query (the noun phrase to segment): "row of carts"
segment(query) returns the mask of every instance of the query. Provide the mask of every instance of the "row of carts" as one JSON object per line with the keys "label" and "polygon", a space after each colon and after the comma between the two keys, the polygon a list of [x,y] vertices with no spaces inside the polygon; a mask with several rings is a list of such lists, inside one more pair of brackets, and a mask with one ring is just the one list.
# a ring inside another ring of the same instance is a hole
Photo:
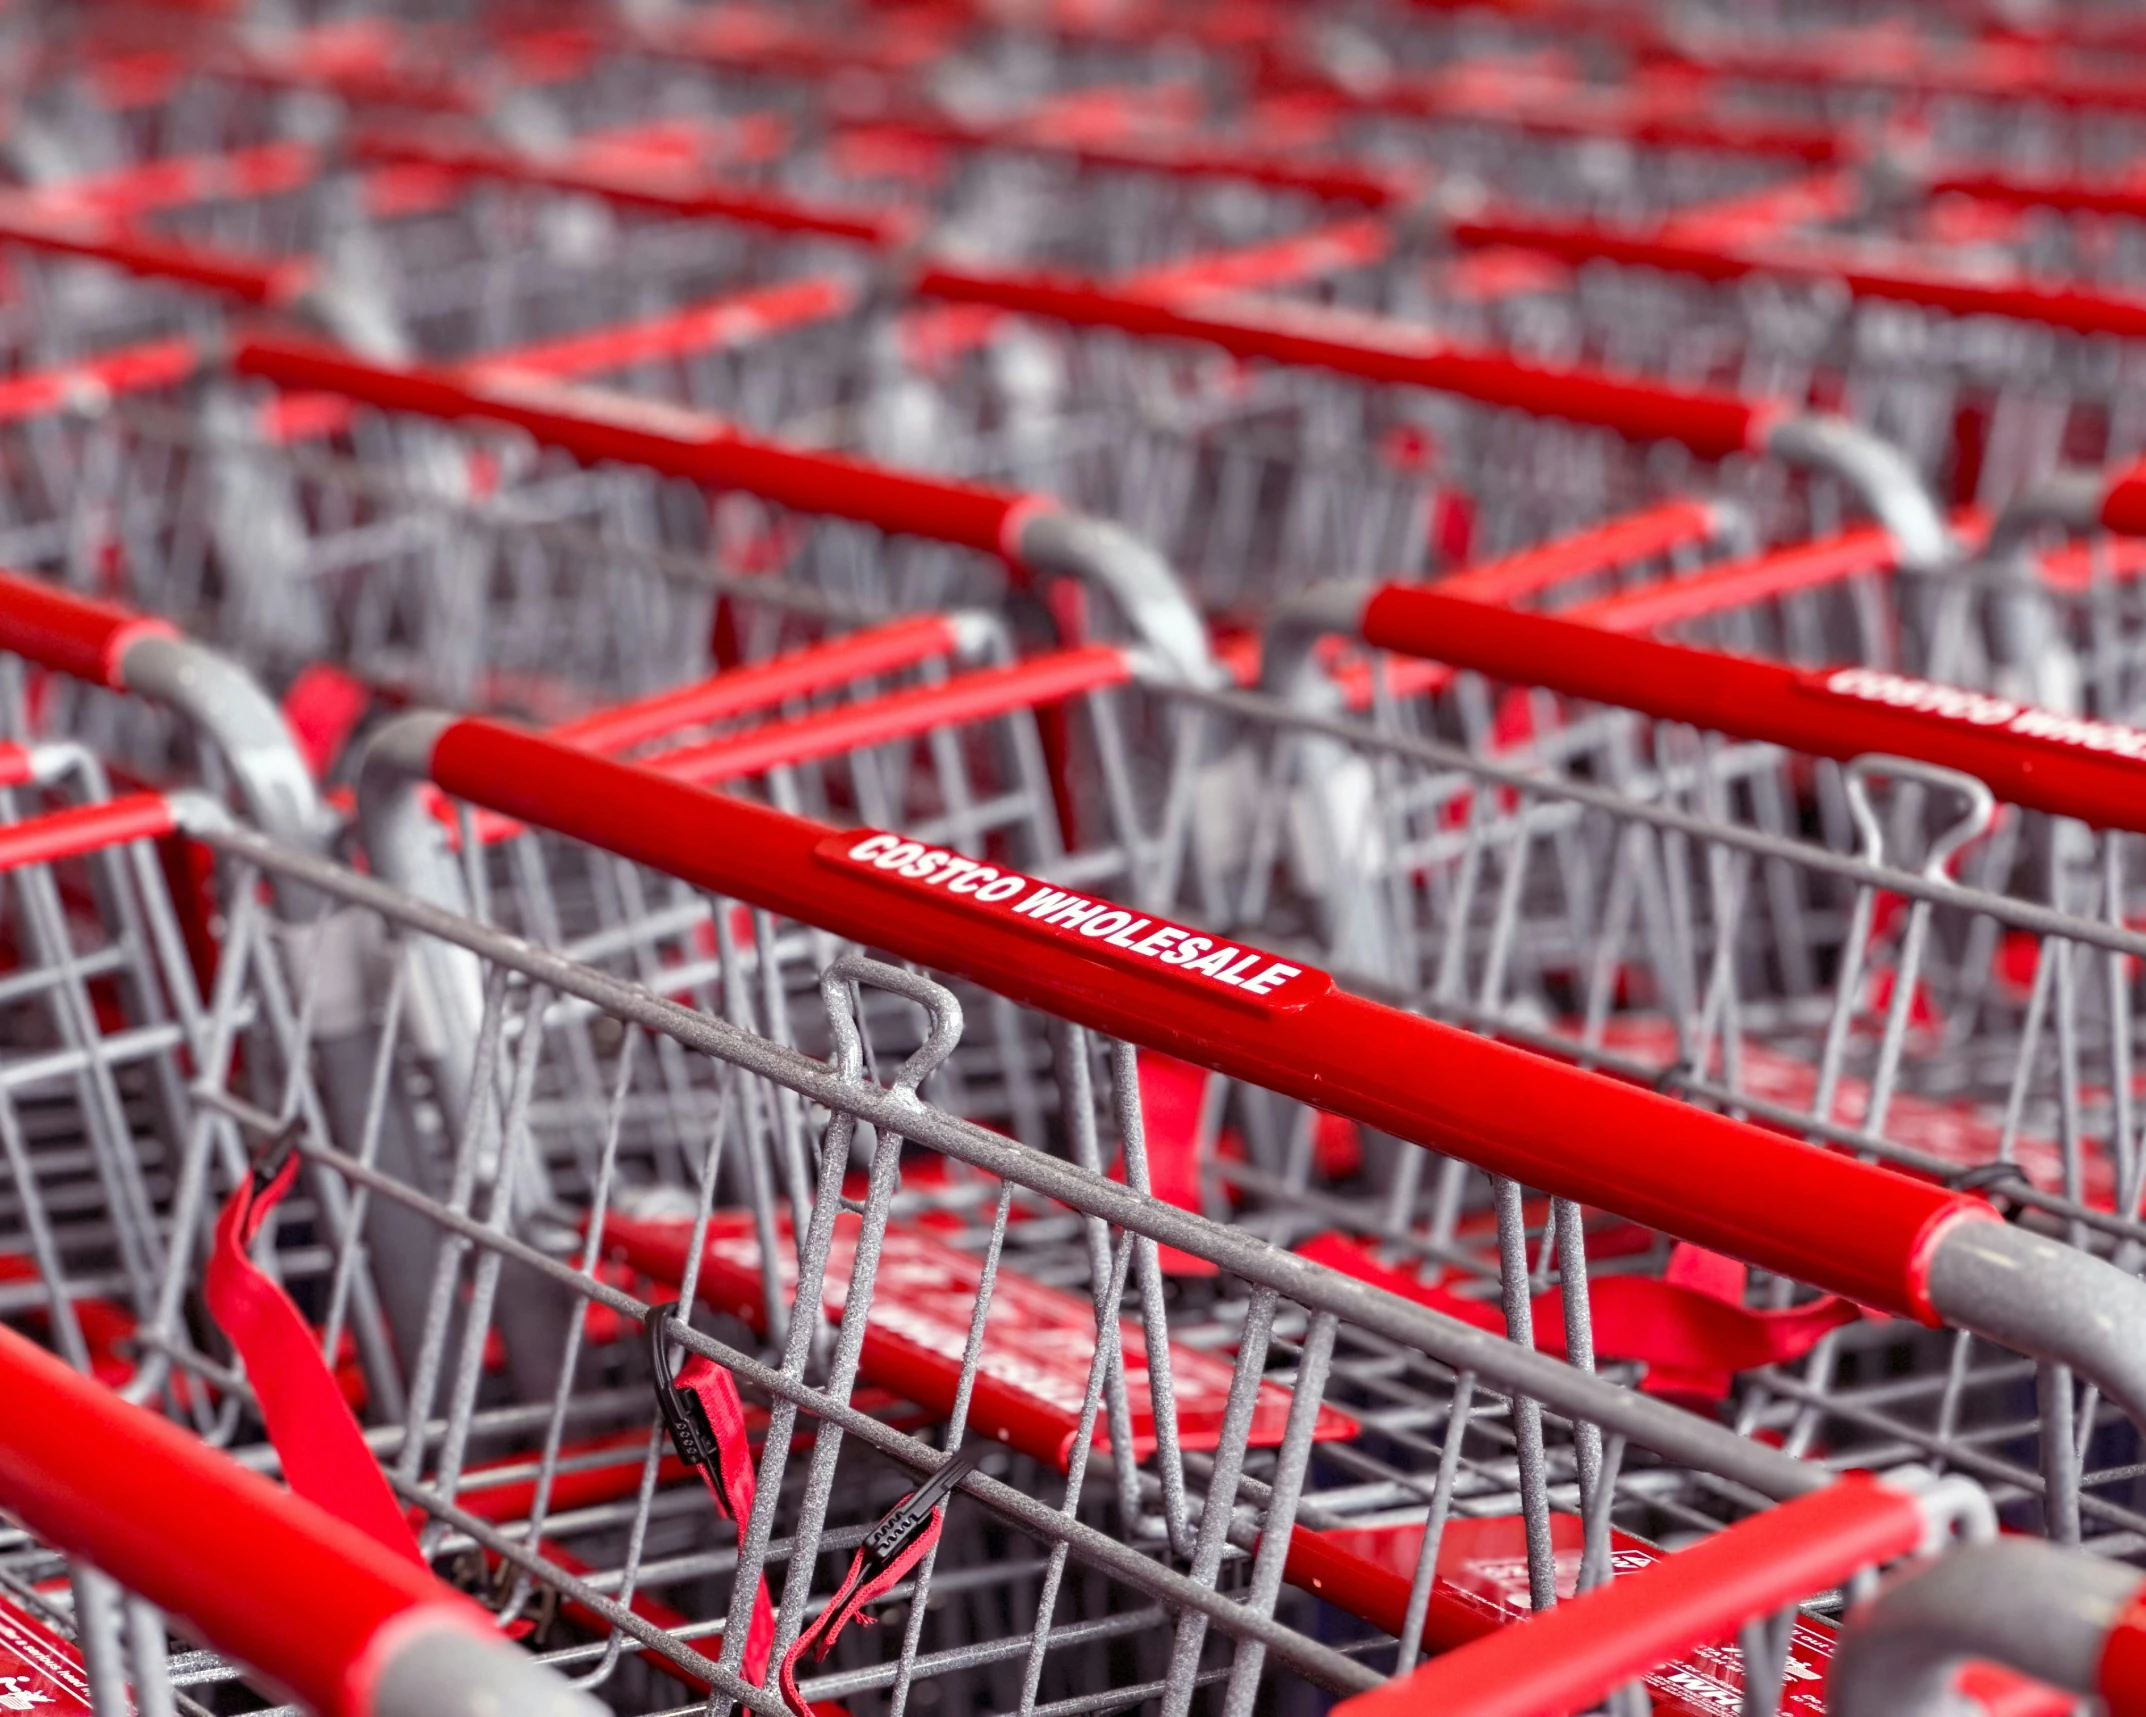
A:
{"label": "row of carts", "polygon": [[412,8],[13,0],[0,16],[0,1712],[158,1716],[1310,1716],[2146,1713],[2146,724],[2146,26],[2119,4],[1625,5],[1583,0],[877,0]]}

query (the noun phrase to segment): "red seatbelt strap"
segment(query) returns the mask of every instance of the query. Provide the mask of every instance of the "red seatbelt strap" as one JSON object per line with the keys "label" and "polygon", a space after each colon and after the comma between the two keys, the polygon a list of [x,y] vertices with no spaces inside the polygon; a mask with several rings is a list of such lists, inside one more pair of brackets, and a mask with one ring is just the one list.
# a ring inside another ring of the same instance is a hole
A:
{"label": "red seatbelt strap", "polygon": [[[718,1510],[739,1524],[741,1534],[754,1506],[756,1487],[741,1398],[729,1371],[702,1356],[691,1355],[673,1378],[665,1350],[667,1322],[680,1311],[676,1301],[651,1307],[644,1317],[658,1401],[674,1450],[685,1465],[698,1469]],[[764,1577],[756,1590],[743,1661],[746,1678],[755,1685],[764,1685],[774,1634],[774,1617]]]}
{"label": "red seatbelt strap", "polygon": [[[1715,1404],[1727,1399],[1735,1374],[1765,1365],[1786,1363],[1805,1356],[1830,1331],[1861,1318],[1861,1308],[1834,1295],[1794,1308],[1754,1311],[1743,1306],[1744,1266],[1680,1243],[1663,1278],[1599,1275],[1589,1285],[1594,1346],[1599,1359],[1644,1362],[1649,1369],[1640,1387],[1650,1393]],[[1413,1271],[1382,1263],[1370,1246],[1331,1231],[1299,1245],[1298,1254],[1497,1334],[1506,1323],[1497,1302],[1463,1297]],[[1553,1288],[1533,1300],[1538,1348],[1547,1353],[1564,1354],[1562,1291]]]}
{"label": "red seatbelt strap", "polygon": [[300,1158],[290,1153],[271,1174],[258,1167],[241,1181],[220,1212],[204,1281],[209,1312],[241,1356],[268,1434],[292,1490],[421,1566],[426,1566],[414,1534],[321,1353],[316,1336],[281,1287],[253,1263],[247,1252],[265,1221],[295,1180]]}
{"label": "red seatbelt strap", "polygon": [[795,1682],[796,1667],[809,1649],[815,1662],[823,1660],[852,1620],[871,1626],[873,1619],[861,1613],[899,1583],[936,1545],[944,1522],[940,1501],[978,1464],[975,1454],[963,1452],[948,1456],[936,1472],[879,1523],[857,1551],[840,1587],[812,1624],[803,1631],[785,1655],[780,1670],[780,1691],[793,1717],[815,1717],[814,1707],[804,1700]]}

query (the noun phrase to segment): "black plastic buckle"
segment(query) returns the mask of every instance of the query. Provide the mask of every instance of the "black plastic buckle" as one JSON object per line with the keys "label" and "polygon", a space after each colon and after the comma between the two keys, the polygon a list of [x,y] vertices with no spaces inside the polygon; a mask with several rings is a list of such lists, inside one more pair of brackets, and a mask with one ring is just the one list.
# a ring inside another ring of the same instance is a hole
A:
{"label": "black plastic buckle", "polygon": [[255,1197],[263,1195],[281,1173],[296,1150],[307,1125],[302,1116],[295,1116],[262,1140],[257,1150],[252,1153],[251,1171]]}
{"label": "black plastic buckle", "polygon": [[932,1512],[979,1463],[979,1455],[966,1449],[949,1457],[940,1468],[878,1523],[864,1541],[863,1550],[867,1569],[876,1573],[888,1567],[909,1547],[928,1525]]}
{"label": "black plastic buckle", "polygon": [[678,1301],[651,1306],[644,1316],[644,1331],[647,1338],[657,1402],[671,1443],[680,1460],[690,1467],[720,1472],[720,1448],[702,1403],[696,1395],[678,1390],[668,1364],[666,1324],[681,1309]]}

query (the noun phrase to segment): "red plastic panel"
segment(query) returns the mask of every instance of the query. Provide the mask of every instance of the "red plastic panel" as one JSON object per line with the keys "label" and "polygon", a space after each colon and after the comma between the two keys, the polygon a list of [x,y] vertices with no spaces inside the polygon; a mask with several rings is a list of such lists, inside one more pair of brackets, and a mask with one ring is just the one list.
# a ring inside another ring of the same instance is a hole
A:
{"label": "red plastic panel", "polygon": [[[1096,1320],[1093,1301],[1030,1279],[1002,1264],[996,1276],[970,1412],[971,1429],[1064,1471],[1070,1459],[1095,1346]],[[939,1416],[951,1411],[981,1280],[982,1259],[919,1230],[889,1227],[881,1253],[860,1363],[864,1377]],[[760,1252],[748,1214],[719,1212],[709,1227],[698,1286],[710,1306],[758,1326],[764,1311]],[[1228,1357],[1171,1344],[1171,1368],[1181,1444],[1192,1450],[1216,1448],[1233,1367]],[[605,1235],[637,1268],[666,1280],[681,1280],[690,1226],[612,1219]],[[1137,1457],[1144,1460],[1155,1448],[1144,1335],[1139,1323],[1121,1325],[1122,1351]],[[839,1217],[822,1289],[825,1316],[840,1319],[848,1289],[858,1219]],[[1251,1447],[1275,1447],[1282,1439],[1292,1397],[1279,1384],[1261,1383],[1253,1413]],[[1358,1431],[1349,1415],[1322,1405],[1313,1432],[1319,1440],[1347,1440]],[[778,1263],[785,1294],[795,1289],[795,1251],[783,1229]],[[1108,1440],[1101,1415],[1093,1430],[1099,1447]]]}
{"label": "red plastic panel", "polygon": [[94,1707],[84,1664],[77,1647],[6,1597],[0,1595],[0,1711],[37,1713],[37,1717],[93,1717]]}

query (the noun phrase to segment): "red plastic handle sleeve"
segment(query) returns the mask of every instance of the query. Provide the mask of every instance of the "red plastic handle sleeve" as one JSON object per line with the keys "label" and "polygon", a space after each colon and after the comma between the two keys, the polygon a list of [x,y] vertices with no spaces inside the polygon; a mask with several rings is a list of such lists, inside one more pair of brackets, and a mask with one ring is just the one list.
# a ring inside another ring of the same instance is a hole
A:
{"label": "red plastic handle sleeve", "polygon": [[482,1613],[414,1566],[359,1533],[56,1359],[12,1331],[0,1331],[0,1498],[41,1539],[83,1558],[176,1617],[185,1630],[251,1667],[328,1717],[363,1717],[371,1705],[371,1679],[397,1640],[421,1625],[486,1626]]}
{"label": "red plastic handle sleeve", "polygon": [[1603,261],[1720,281],[1739,279],[1760,271],[1759,264],[1728,249],[1668,240],[1642,232],[1628,232],[1587,223],[1534,219],[1517,213],[1501,212],[1450,223],[1445,232],[1453,244],[1465,248],[1522,248],[1575,265]]}
{"label": "red plastic handle sleeve", "polygon": [[756,188],[698,183],[666,183],[540,160],[506,149],[376,132],[355,144],[357,157],[379,163],[426,166],[446,172],[595,197],[613,203],[688,218],[722,219],[767,230],[847,239],[884,249],[907,241],[915,222],[906,212],[824,206]]}
{"label": "red plastic handle sleeve", "polygon": [[2025,280],[1989,281],[1874,267],[1816,243],[1766,244],[1746,249],[1707,245],[1579,223],[1538,220],[1504,213],[1453,223],[1446,231],[1454,244],[1475,248],[1521,248],[1577,265],[1598,260],[1721,283],[1761,274],[1837,280],[1857,297],[1905,303],[1954,315],[1990,315],[2087,334],[2098,333],[2127,338],[2146,337],[2146,298],[2066,285],[2044,285]]}
{"label": "red plastic handle sleeve", "polygon": [[109,218],[135,218],[152,211],[226,199],[261,197],[298,189],[317,178],[323,165],[318,150],[296,141],[279,141],[239,148],[229,153],[165,157],[69,180],[66,201]]}
{"label": "red plastic handle sleeve", "polygon": [[1723,457],[1755,447],[1782,408],[1721,393],[1630,380],[1583,368],[1555,368],[1453,345],[1425,329],[1381,318],[1280,302],[1176,303],[1071,278],[930,269],[917,282],[919,295],[987,305],[1079,326],[1108,327],[1143,336],[1184,338],[1216,345],[1238,356],[1336,371],[1373,382],[1414,386],[1548,417],[1603,427],[1634,439],[1678,441],[1706,459]]}
{"label": "red plastic handle sleeve", "polygon": [[285,304],[312,279],[313,265],[304,259],[267,259],[232,253],[104,224],[53,220],[18,209],[0,209],[0,243],[14,243],[49,252],[103,262],[138,276],[163,279],[220,292],[254,305]]}
{"label": "red plastic handle sleeve", "polygon": [[2146,535],[2146,461],[2118,473],[2111,479],[2105,492],[2099,520],[2108,530],[2127,535]]}
{"label": "red plastic handle sleeve", "polygon": [[62,363],[50,368],[20,372],[0,381],[0,423],[47,415],[76,402],[101,403],[118,396],[159,389],[187,381],[201,366],[201,354],[190,339],[158,340],[113,351],[78,362]]}
{"label": "red plastic handle sleeve", "polygon": [[1399,1717],[1434,1711],[1445,1717],[1556,1717],[1589,1708],[1619,1684],[1733,1635],[1744,1622],[1777,1612],[1841,1581],[1857,1570],[1911,1553],[1924,1537],[1922,1514],[1910,1496],[1853,1472],[1811,1496],[1778,1505],[1588,1593],[1484,1636],[1337,1708],[1337,1717]]}
{"label": "red plastic handle sleeve", "polygon": [[168,800],[161,794],[143,792],[107,802],[75,807],[0,827],[0,873],[77,856],[138,839],[152,838],[172,832],[178,823]]}
{"label": "red plastic handle sleeve", "polygon": [[769,724],[661,755],[649,765],[669,778],[707,786],[760,774],[771,768],[842,755],[942,728],[978,723],[1126,682],[1133,672],[1125,651],[1110,645],[1095,645],[1038,657]]}
{"label": "red plastic handle sleeve", "polygon": [[1247,1080],[1439,1151],[1872,1305],[1935,1322],[1926,1291],[1927,1261],[1952,1223],[1991,1215],[1983,1202],[1333,989],[1283,1014],[1257,1014],[1086,955],[1079,946],[1027,938],[936,892],[893,898],[875,882],[815,860],[828,827],[590,755],[497,723],[467,718],[446,727],[433,749],[431,778],[450,794],[857,941],[973,980],[1017,1001]]}
{"label": "red plastic handle sleeve", "polygon": [[1842,761],[1873,752],[1911,758],[1974,774],[2002,800],[2107,827],[2146,832],[2146,733],[2020,707],[2003,699],[1861,669],[1811,671],[1643,638],[1618,636],[1581,622],[1499,608],[1414,587],[1386,586],[1366,606],[1360,636],[1375,646],[1707,729]]}
{"label": "red plastic handle sleeve", "polygon": [[778,706],[791,699],[950,654],[959,646],[955,626],[946,616],[932,615],[900,620],[816,644],[743,667],[727,670],[709,679],[625,705],[609,708],[546,730],[553,739],[595,752],[614,753],[692,727]]}
{"label": "red plastic handle sleeve", "polygon": [[1441,591],[1487,602],[1511,602],[1540,593],[1566,581],[1628,565],[1713,536],[1719,528],[1715,511],[1704,503],[1674,499],[1659,506],[1571,534],[1498,560],[1469,566],[1440,581]]}
{"label": "red plastic handle sleeve", "polygon": [[1554,136],[1611,138],[1647,147],[1703,149],[1714,153],[1793,161],[1814,166],[1834,165],[1854,158],[1854,144],[1833,127],[1745,118],[1722,112],[1674,111],[1647,97],[1606,97],[1581,89],[1545,93],[1523,84],[1505,96],[1493,96],[1464,82],[1458,87],[1433,82],[1387,89],[1360,101],[1330,84],[1323,92],[1353,107],[1362,105]]}
{"label": "red plastic handle sleeve", "polygon": [[1740,121],[1726,116],[1686,116],[1640,111],[1618,127],[1627,142],[1658,148],[1696,148],[1720,153],[1793,160],[1815,166],[1831,165],[1853,159],[1854,146],[1830,128]]}
{"label": "red plastic handle sleeve", "polygon": [[[1764,551],[1740,560],[1719,563],[1688,577],[1652,581],[1560,611],[1560,618],[1608,631],[1644,635],[1686,621],[1833,585],[1863,574],[1891,571],[1898,559],[1897,543],[1883,527],[1853,529],[1834,537]],[[1486,599],[1459,584],[1464,574],[1439,584],[1440,593]]]}
{"label": "red plastic handle sleeve", "polygon": [[0,648],[47,668],[112,689],[123,689],[122,663],[128,647],[145,636],[176,636],[169,624],[17,574],[0,571]]}
{"label": "red plastic handle sleeve", "polygon": [[1953,194],[2015,208],[2044,207],[2070,213],[2090,213],[2137,219],[2146,216],[2146,189],[2131,183],[2057,178],[2023,179],[2004,174],[1963,172],[1942,174],[1926,185],[1927,196]]}
{"label": "red plastic handle sleeve", "polygon": [[479,420],[511,425],[584,461],[620,460],[710,487],[748,491],[797,511],[855,520],[885,529],[1002,555],[1008,518],[1031,502],[1028,497],[975,485],[908,474],[855,459],[796,450],[742,436],[716,419],[619,394],[528,381],[527,385],[438,367],[380,365],[316,343],[256,336],[241,342],[232,356],[233,370],[291,389],[332,392],[378,408],[450,420]]}
{"label": "red plastic handle sleeve", "polygon": [[563,379],[624,369],[653,359],[686,356],[736,347],[843,313],[856,302],[856,290],[846,282],[833,277],[813,276],[716,296],[653,316],[519,346],[472,367],[471,373],[481,374],[483,364]]}
{"label": "red plastic handle sleeve", "polygon": [[1382,208],[1399,200],[1406,193],[1397,176],[1373,165],[1342,159],[1299,159],[1213,143],[1173,138],[1150,141],[1128,138],[1105,141],[1052,138],[1024,124],[971,124],[940,116],[908,116],[868,122],[867,130],[925,143],[967,148],[998,148],[1061,155],[1085,165],[1124,169],[1189,180],[1230,179],[1277,189],[1300,190],[1321,198]]}

